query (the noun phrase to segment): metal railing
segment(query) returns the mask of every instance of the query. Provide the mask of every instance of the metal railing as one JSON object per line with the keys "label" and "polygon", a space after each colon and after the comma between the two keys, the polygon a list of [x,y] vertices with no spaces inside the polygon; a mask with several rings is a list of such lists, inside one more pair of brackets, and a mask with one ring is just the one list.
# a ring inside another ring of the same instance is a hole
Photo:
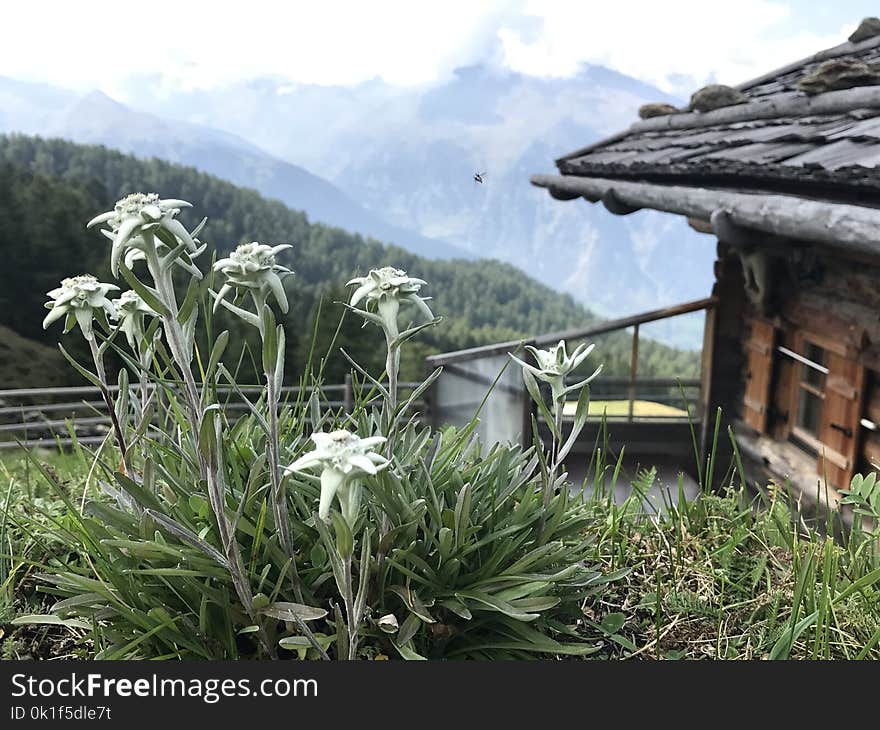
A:
{"label": "metal railing", "polygon": [[702,379],[704,367],[701,363],[701,377],[644,377],[639,375],[639,348],[643,325],[702,311],[710,313],[716,301],[712,297],[576,328],[517,340],[513,340],[427,357],[428,368],[443,366],[444,371],[433,389],[432,415],[435,424],[467,422],[482,403],[480,429],[485,441],[522,438],[529,432],[531,419],[538,414],[526,392],[518,368],[509,368],[509,353],[518,354],[525,345],[544,347],[564,340],[568,343],[626,330],[631,331],[631,347],[628,373],[624,375],[601,375],[591,383],[591,414],[597,422],[604,413],[608,420],[624,421],[628,423],[686,421],[699,421],[702,417],[704,389]]}
{"label": "metal railing", "polygon": [[[6,389],[0,391],[0,449],[16,448],[19,444],[29,447],[50,446],[70,446],[73,442],[69,429],[73,430],[79,443],[97,444],[105,439],[111,426],[111,420],[98,388],[90,386]],[[354,381],[348,375],[344,383],[302,387],[290,386],[281,388],[282,403],[295,401],[302,394],[307,400],[316,390],[321,394],[321,408],[351,413],[355,403]],[[240,398],[239,392],[247,396],[262,392],[263,387],[258,385],[243,385],[236,390],[230,387],[217,387],[217,393],[225,410],[235,413],[244,413],[249,406]],[[397,385],[400,395],[409,395],[420,383],[402,382]],[[413,405],[423,413],[427,405],[426,401],[420,400]],[[111,393],[118,393],[118,386],[110,386]],[[130,387],[135,394],[140,386],[135,384]]]}

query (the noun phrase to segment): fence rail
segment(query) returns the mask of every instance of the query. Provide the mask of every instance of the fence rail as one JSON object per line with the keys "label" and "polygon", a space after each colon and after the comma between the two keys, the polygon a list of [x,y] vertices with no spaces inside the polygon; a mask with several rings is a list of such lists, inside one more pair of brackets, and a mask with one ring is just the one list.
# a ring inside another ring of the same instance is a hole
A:
{"label": "fence rail", "polygon": [[[0,390],[0,450],[14,448],[20,444],[28,447],[51,446],[69,446],[74,444],[68,429],[73,428],[77,442],[87,444],[99,443],[106,438],[111,426],[111,420],[99,389],[92,386],[65,387],[6,389]],[[286,386],[281,389],[282,403],[292,401],[302,395],[308,398],[316,391],[320,392],[322,408],[352,413],[355,401],[354,383],[348,376],[345,382],[319,386]],[[226,386],[215,388],[224,408],[233,413],[245,412],[249,406],[239,396],[263,392],[263,385],[243,385],[236,389]],[[421,384],[414,382],[400,382],[398,386],[399,393],[408,395]],[[425,400],[420,400],[413,406],[422,412],[428,406]],[[110,386],[111,393],[118,393],[118,386]],[[136,393],[140,387],[134,383],[130,389]]]}

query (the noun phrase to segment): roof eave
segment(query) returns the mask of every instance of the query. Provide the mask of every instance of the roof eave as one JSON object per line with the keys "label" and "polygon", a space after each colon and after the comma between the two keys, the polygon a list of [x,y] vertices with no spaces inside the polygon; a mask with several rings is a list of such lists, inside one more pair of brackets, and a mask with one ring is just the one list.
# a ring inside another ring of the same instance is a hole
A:
{"label": "roof eave", "polygon": [[596,178],[556,175],[534,175],[531,179],[532,184],[547,189],[554,198],[566,200],[582,197],[591,202],[602,201],[612,213],[623,214],[645,208],[711,221],[722,219],[726,223],[797,241],[820,243],[861,255],[880,256],[880,243],[876,233],[880,226],[880,210],[864,206],[811,200],[795,196],[742,193],[702,188]]}

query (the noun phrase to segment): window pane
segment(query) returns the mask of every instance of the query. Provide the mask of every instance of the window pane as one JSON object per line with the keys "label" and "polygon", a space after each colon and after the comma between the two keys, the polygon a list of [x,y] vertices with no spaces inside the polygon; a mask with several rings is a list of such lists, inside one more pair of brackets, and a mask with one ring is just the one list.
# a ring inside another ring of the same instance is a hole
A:
{"label": "window pane", "polygon": [[802,389],[801,388],[799,400],[797,424],[803,429],[814,435],[818,435],[822,403],[822,399],[814,394]]}
{"label": "window pane", "polygon": [[[806,365],[802,365],[802,380],[807,383],[821,389],[824,388],[825,375],[819,371]],[[825,366],[825,350],[812,343],[807,342],[804,354],[805,357],[818,365]]]}

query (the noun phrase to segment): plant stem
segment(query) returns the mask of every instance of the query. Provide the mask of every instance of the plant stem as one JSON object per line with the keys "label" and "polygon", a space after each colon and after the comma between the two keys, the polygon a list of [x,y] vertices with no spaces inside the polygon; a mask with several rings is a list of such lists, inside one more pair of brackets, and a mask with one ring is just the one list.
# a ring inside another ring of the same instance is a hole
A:
{"label": "plant stem", "polygon": [[[291,575],[295,596],[298,602],[303,603],[301,584],[295,558],[295,545],[291,531],[288,505],[280,471],[280,440],[278,422],[278,413],[280,405],[280,393],[276,384],[282,379],[278,377],[277,363],[264,362],[264,375],[266,382],[266,396],[268,416],[267,453],[271,490],[271,499],[274,517],[282,549],[291,560]],[[264,330],[263,310],[267,305],[267,295],[262,289],[250,290],[259,323],[258,327],[261,340],[265,344],[267,334]]]}
{"label": "plant stem", "polygon": [[145,252],[148,266],[160,298],[169,312],[162,319],[171,353],[181,372],[183,378],[188,404],[195,423],[201,419],[200,398],[190,364],[190,358],[186,356],[185,334],[177,318],[179,312],[170,269],[164,271],[152,240],[153,246],[148,245]]}
{"label": "plant stem", "polygon": [[[225,511],[225,488],[220,467],[222,438],[219,421],[215,421],[213,448],[203,450],[200,443],[199,426],[202,420],[201,400],[192,371],[186,343],[187,336],[178,320],[179,312],[170,269],[164,269],[159,259],[154,240],[151,236],[145,249],[146,260],[160,299],[168,311],[162,318],[171,353],[183,377],[186,397],[191,414],[193,426],[190,432],[202,477],[206,480],[208,496],[217,525],[227,563],[227,568],[240,601],[252,621],[260,627],[259,635],[270,658],[276,658],[276,653],[253,607],[253,594],[233,527]],[[205,451],[212,455],[206,458]]]}
{"label": "plant stem", "polygon": [[397,406],[397,395],[398,372],[399,364],[398,357],[399,349],[389,341],[387,344],[386,369],[388,378],[389,408],[389,421],[392,419]]}
{"label": "plant stem", "polygon": [[100,390],[108,410],[117,445],[121,453],[122,464],[127,476],[132,477],[133,473],[130,467],[124,433],[119,422],[115,407],[115,403],[108,386],[102,355],[99,350],[94,335],[88,340],[97,375],[101,385]]}
{"label": "plant stem", "polygon": [[220,425],[218,420],[215,424],[214,434],[215,444],[211,451],[212,457],[208,460],[206,472],[207,488],[210,503],[215,516],[230,576],[237,594],[246,612],[253,622],[260,627],[260,637],[270,658],[276,658],[276,653],[266,634],[259,616],[255,613],[253,605],[253,595],[244,564],[240,548],[233,532],[232,525],[226,513],[225,504],[225,487],[219,465],[222,461]]}
{"label": "plant stem", "polygon": [[275,386],[276,379],[273,370],[265,373],[267,384],[267,400],[269,433],[267,437],[267,445],[273,512],[282,548],[291,560],[291,574],[295,596],[298,602],[303,603],[301,584],[295,558],[295,546],[290,527],[289,513],[286,496],[280,473],[280,450],[278,420],[279,394]]}
{"label": "plant stem", "polygon": [[551,465],[549,473],[548,482],[545,490],[543,503],[545,509],[549,506],[557,473],[559,466],[559,453],[561,446],[561,437],[563,425],[563,417],[564,399],[560,399],[554,392],[553,399],[554,433],[552,434],[551,451]]}
{"label": "plant stem", "polygon": [[348,660],[352,660],[356,659],[358,643],[358,626],[360,621],[360,617],[355,615],[355,611],[352,578],[352,559],[350,554],[344,560],[344,598],[346,611],[348,642]]}

